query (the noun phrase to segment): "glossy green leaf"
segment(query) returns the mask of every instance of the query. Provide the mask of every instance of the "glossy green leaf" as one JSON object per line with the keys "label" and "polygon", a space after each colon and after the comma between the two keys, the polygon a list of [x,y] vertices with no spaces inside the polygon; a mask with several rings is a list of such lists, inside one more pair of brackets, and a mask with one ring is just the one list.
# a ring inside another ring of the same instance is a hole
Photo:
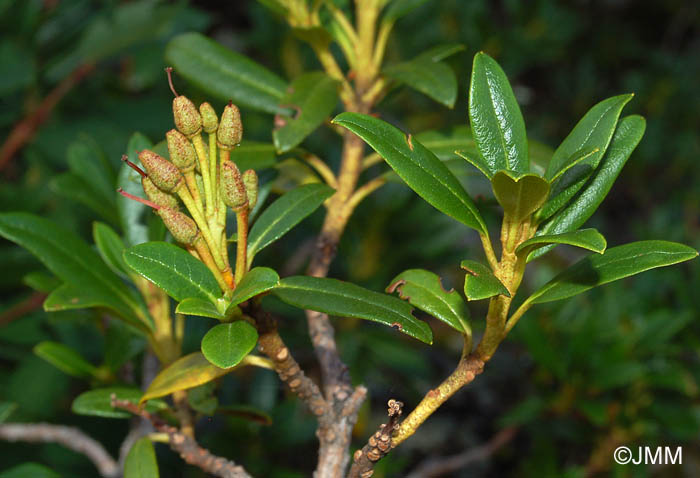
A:
{"label": "glossy green leaf", "polygon": [[457,80],[454,71],[446,64],[432,59],[430,55],[422,55],[411,60],[388,66],[382,72],[385,76],[399,83],[404,84],[422,93],[449,108],[453,108],[457,95]]}
{"label": "glossy green leaf", "polygon": [[[147,214],[151,214],[150,208],[138,202],[115,193],[117,197],[117,209],[119,214],[121,227],[125,234],[125,244],[132,246],[149,241],[148,228],[144,219]],[[120,169],[116,184],[128,193],[145,199],[145,194],[141,185],[141,176],[125,163]],[[126,153],[130,161],[135,164],[140,165],[136,151],[153,148],[153,143],[140,133],[134,133],[129,140]]]}
{"label": "glossy green leaf", "polygon": [[276,272],[272,269],[264,267],[256,267],[247,272],[242,279],[236,286],[231,297],[231,305],[237,305],[251,298],[270,290],[279,285],[280,278]]}
{"label": "glossy green leaf", "polygon": [[276,149],[280,153],[286,152],[297,146],[310,134],[327,119],[334,109],[338,100],[338,82],[321,72],[312,72],[303,74],[294,80],[280,103],[281,107],[292,108],[291,116],[279,115],[278,119],[285,124],[273,131],[273,138]]}
{"label": "glossy green leaf", "polygon": [[46,271],[36,271],[25,275],[22,279],[22,282],[29,287],[39,292],[50,293],[62,284],[61,280]]}
{"label": "glossy green leaf", "polygon": [[177,73],[206,93],[224,100],[231,100],[240,106],[244,106],[270,113],[285,113],[285,109],[278,106],[284,97],[287,86],[281,78],[264,67],[248,58],[227,48],[199,33],[186,33],[178,36],[169,42],[165,53],[166,61],[172,65]]}
{"label": "glossy green leaf", "polygon": [[149,330],[152,324],[150,317],[146,314],[141,299],[119,279],[98,256],[96,252],[74,233],[48,220],[26,213],[0,213],[0,235],[17,243],[31,252],[52,272],[76,290],[91,298],[91,305],[97,305],[111,309],[130,324],[142,330]]}
{"label": "glossy green leaf", "polygon": [[86,360],[75,350],[63,344],[50,341],[45,341],[36,345],[33,350],[35,354],[69,375],[80,378],[89,378],[97,375],[97,368]]}
{"label": "glossy green leaf", "polygon": [[400,298],[406,300],[412,305],[449,325],[456,330],[464,334],[471,335],[471,329],[469,323],[469,311],[462,297],[454,290],[447,291],[443,288],[440,277],[430,271],[419,269],[411,269],[403,272],[392,279],[391,284],[385,292],[389,293],[398,292]]}
{"label": "glossy green leaf", "polygon": [[21,464],[0,472],[0,478],[61,478],[61,475],[42,465],[35,463],[29,462]]}
{"label": "glossy green leaf", "polygon": [[[96,416],[110,418],[129,418],[134,415],[124,410],[112,408],[112,394],[119,400],[126,400],[135,403],[146,400],[142,398],[142,393],[138,388],[116,387],[109,387],[90,390],[81,394],[73,401],[72,408],[73,412],[80,415]],[[168,408],[167,404],[161,400],[150,400],[146,405],[146,410],[153,413]]]}
{"label": "glossy green leaf", "polygon": [[[225,318],[225,314],[220,307],[208,300],[195,297],[191,297],[182,300],[177,306],[176,313],[193,316],[209,317],[221,320]],[[223,298],[217,300],[225,307],[226,303]]]}
{"label": "glossy green leaf", "polygon": [[560,177],[570,169],[576,166],[581,162],[585,160],[590,158],[599,152],[599,148],[595,148],[588,150],[582,150],[575,153],[571,156],[567,162],[558,172],[554,173],[554,176],[548,181],[551,183],[555,182]]}
{"label": "glossy green leaf", "polygon": [[534,174],[526,174],[518,178],[513,178],[509,172],[503,171],[499,171],[494,174],[491,180],[493,192],[499,204],[503,207],[504,213],[515,221],[521,221],[540,208],[546,200],[549,192],[549,184],[546,180],[539,176]]}
{"label": "glossy green leaf", "polygon": [[10,402],[0,402],[0,424],[6,421],[12,414],[16,410],[18,406],[16,403]]}
{"label": "glossy green leaf", "polygon": [[613,97],[600,102],[591,108],[577,124],[556,150],[546,170],[545,177],[549,179],[555,177],[579,151],[598,149],[597,152],[566,171],[553,183],[550,198],[536,217],[541,221],[549,217],[564,206],[581,188],[596,169],[604,155],[613,136],[620,115],[623,108],[631,99],[633,95],[627,94]]}
{"label": "glossy green leaf", "polygon": [[[633,115],[624,118],[619,122],[613,138],[601,163],[591,179],[565,208],[561,210],[539,228],[537,235],[545,235],[558,234],[574,230],[583,225],[594,213],[607,195],[626,162],[640,141],[645,131],[645,120],[641,116]],[[529,259],[537,258],[552,248],[548,247],[536,251]]]}
{"label": "glossy green leaf", "polygon": [[432,343],[432,333],[428,325],[413,316],[411,305],[397,298],[384,294],[368,290],[353,284],[334,279],[303,276],[293,276],[282,279],[279,286],[273,289],[273,293],[283,301],[298,308],[317,311],[341,317],[359,318],[373,321],[394,327],[403,332],[428,344]]}
{"label": "glossy green leaf", "polygon": [[155,284],[176,300],[180,301],[186,298],[194,297],[210,301],[214,304],[221,295],[221,290],[212,273],[203,263],[181,248],[172,244],[161,242],[151,242],[131,247],[124,252],[124,259],[128,266]]}
{"label": "glossy green leaf", "polygon": [[255,328],[246,321],[241,320],[232,323],[220,324],[209,330],[202,340],[201,345],[201,349],[203,354],[209,362],[218,367],[226,369],[233,367],[239,364],[242,359],[252,351],[256,344],[258,339],[258,334]]}
{"label": "glossy green leaf", "polygon": [[217,367],[209,362],[202,353],[196,352],[180,358],[161,371],[154,379],[151,383],[139,402],[168,395],[176,391],[189,389],[203,384],[229,373],[232,369],[225,369]]}
{"label": "glossy green leaf", "polygon": [[498,279],[488,267],[476,261],[468,260],[461,261],[461,267],[467,271],[465,278],[464,288],[464,292],[468,300],[477,300],[486,299],[500,294],[510,298],[510,293],[500,280]]}
{"label": "glossy green leaf", "polygon": [[461,150],[456,152],[456,154],[470,163],[474,167],[480,171],[483,174],[490,180],[493,178],[493,173],[490,166],[477,151],[465,151]]}
{"label": "glossy green leaf", "polygon": [[524,242],[516,249],[516,253],[520,255],[530,254],[531,252],[543,247],[554,244],[563,244],[570,245],[585,249],[602,254],[604,253],[607,246],[606,239],[595,229],[590,228],[558,234],[552,234],[536,236]]}
{"label": "glossy green leaf", "polygon": [[264,248],[281,237],[318,208],[328,198],[334,193],[334,189],[322,184],[308,184],[297,188],[283,195],[262,212],[251,228],[248,238],[248,261],[250,265],[255,255]]}
{"label": "glossy green leaf", "polygon": [[100,222],[95,222],[93,225],[93,236],[98,252],[103,260],[114,272],[126,279],[132,273],[130,269],[124,261],[123,254],[125,246],[122,240],[110,226]]}
{"label": "glossy green leaf", "polygon": [[524,120],[507,77],[497,62],[481,51],[474,56],[469,96],[469,116],[471,128],[478,150],[493,173],[500,170],[509,170],[521,174],[529,172],[528,146]]}
{"label": "glossy green leaf", "polygon": [[127,455],[124,464],[124,478],[159,478],[159,471],[154,448],[152,443],[148,437],[141,437],[132,446]]}
{"label": "glossy green leaf", "polygon": [[576,295],[597,286],[637,274],[646,270],[675,264],[695,258],[698,254],[695,250],[682,244],[664,241],[650,240],[630,243],[608,249],[605,254],[589,256],[583,259],[555,277],[531,295],[526,302],[535,304],[563,299]]}
{"label": "glossy green leaf", "polygon": [[408,138],[397,128],[381,120],[368,115],[353,113],[342,113],[332,121],[345,127],[363,139],[384,158],[387,162],[408,185],[435,208],[481,233],[487,232],[485,224],[472,200],[457,179],[437,157],[417,140]]}

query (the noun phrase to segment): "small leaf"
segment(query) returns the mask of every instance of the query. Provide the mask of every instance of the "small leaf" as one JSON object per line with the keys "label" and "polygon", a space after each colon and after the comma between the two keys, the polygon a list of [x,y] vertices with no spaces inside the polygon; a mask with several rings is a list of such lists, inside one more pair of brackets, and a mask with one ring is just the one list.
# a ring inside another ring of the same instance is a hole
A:
{"label": "small leaf", "polygon": [[180,301],[186,298],[195,297],[215,303],[221,295],[221,290],[212,273],[204,264],[182,249],[172,244],[161,242],[150,242],[131,247],[124,252],[124,259],[128,266],[155,284],[176,300]]}
{"label": "small leaf", "polygon": [[497,62],[481,51],[475,55],[473,65],[469,95],[469,116],[472,132],[479,152],[494,174],[498,170],[509,170],[520,174],[529,173],[528,146],[524,120],[507,77]]}
{"label": "small leaf", "polygon": [[244,357],[250,353],[257,343],[258,338],[258,334],[254,327],[244,320],[231,323],[217,325],[208,331],[202,340],[201,345],[202,352],[208,361],[220,368],[227,369],[238,365]]}
{"label": "small leaf", "polygon": [[174,68],[177,73],[206,93],[226,101],[232,100],[240,106],[245,106],[270,113],[284,113],[285,109],[278,106],[284,97],[287,86],[283,80],[275,74],[252,60],[223,46],[199,33],[184,33],[169,41],[165,54],[166,59]]}
{"label": "small leaf", "polygon": [[130,269],[124,261],[123,254],[125,246],[122,240],[110,226],[100,222],[95,222],[93,225],[93,238],[97,247],[98,252],[106,264],[116,273],[126,279],[132,273]]}
{"label": "small leaf", "polygon": [[438,62],[443,60],[449,57],[466,49],[465,45],[458,43],[452,43],[450,44],[438,45],[420,54],[417,58],[426,59],[434,62]]}
{"label": "small leaf", "polygon": [[428,344],[432,344],[432,332],[427,324],[419,320],[412,315],[412,307],[405,302],[391,296],[368,290],[353,284],[334,279],[302,276],[293,276],[282,279],[279,286],[272,290],[282,301],[299,308],[317,311],[341,317],[359,318],[377,322],[394,327],[403,332]]}
{"label": "small leaf", "polygon": [[159,471],[154,448],[152,443],[148,437],[142,437],[133,444],[126,457],[124,464],[124,478],[159,478]]}
{"label": "small leaf", "polygon": [[406,183],[410,187],[431,205],[445,214],[482,233],[486,234],[486,226],[473,202],[457,179],[437,157],[417,140],[408,138],[397,128],[381,120],[368,115],[353,113],[342,113],[332,121],[347,128],[362,138],[384,158],[387,162]]}
{"label": "small leaf", "polygon": [[248,239],[248,263],[252,263],[254,256],[261,250],[281,237],[313,212],[329,197],[334,193],[334,189],[322,184],[308,184],[297,188],[283,195],[262,212],[251,228]]}
{"label": "small leaf", "polygon": [[45,466],[32,462],[28,462],[13,467],[4,471],[0,472],[0,478],[61,478],[61,476]]}
{"label": "small leaf", "polygon": [[16,410],[18,406],[16,403],[10,402],[0,402],[0,424],[6,421],[12,414]]}
{"label": "small leaf", "polygon": [[[211,301],[195,297],[191,297],[182,300],[177,306],[176,313],[193,316],[198,316],[214,318],[220,320],[225,319],[225,314],[221,312],[217,306],[213,303]],[[222,297],[221,301],[225,304]]]}
{"label": "small leaf", "polygon": [[216,413],[243,419],[247,420],[267,426],[271,425],[273,422],[272,417],[264,411],[247,405],[225,405],[217,408]]}
{"label": "small leaf", "polygon": [[177,391],[189,389],[211,381],[230,372],[233,369],[225,369],[217,367],[209,362],[201,352],[196,352],[180,358],[161,371],[154,379],[151,383],[141,399],[139,403],[155,398],[165,396]]}
{"label": "small leaf", "polygon": [[256,267],[247,272],[241,281],[236,287],[231,297],[231,306],[237,305],[251,298],[270,290],[279,285],[280,278],[276,272],[272,269],[264,267]]}
{"label": "small leaf", "polygon": [[297,146],[323,122],[333,111],[338,101],[338,82],[321,72],[312,72],[303,74],[295,79],[288,89],[288,93],[281,99],[280,106],[286,108],[293,108],[291,116],[278,116],[284,122],[284,126],[273,131],[273,138],[276,149],[280,153],[286,152]]}
{"label": "small leaf", "polygon": [[468,300],[477,300],[486,299],[500,294],[507,297],[511,297],[510,293],[500,280],[498,279],[488,267],[478,262],[470,260],[463,260],[460,266],[468,272],[465,277],[464,292]]}
{"label": "small leaf", "polygon": [[433,60],[431,56],[423,54],[411,60],[386,67],[382,73],[400,84],[404,84],[422,93],[449,108],[453,108],[457,95],[457,80],[454,72],[447,64]]}
{"label": "small leaf", "polygon": [[551,244],[565,244],[578,247],[602,254],[604,253],[607,246],[605,238],[595,229],[583,229],[581,230],[566,233],[536,236],[520,244],[516,250],[517,255],[525,255],[529,254],[533,251]]}
{"label": "small leaf", "polygon": [[469,312],[461,296],[454,290],[446,291],[443,287],[439,276],[431,272],[420,269],[411,269],[403,272],[395,277],[385,292],[390,293],[398,291],[400,299],[407,300],[412,305],[449,325],[456,330],[464,334],[471,335],[471,329],[469,323]]}
{"label": "small leaf", "polygon": [[523,175],[518,178],[513,178],[509,172],[503,171],[498,171],[494,175],[491,181],[494,194],[497,200],[504,210],[504,213],[517,222],[526,218],[531,214],[539,209],[546,200],[549,192],[549,185],[546,180],[535,174],[527,174]]}
{"label": "small leaf", "polygon": [[695,258],[698,254],[695,250],[682,244],[664,241],[650,240],[630,243],[608,249],[603,255],[588,256],[555,277],[531,295],[526,302],[535,304],[558,300],[573,296],[598,286],[655,268],[676,264]]}
{"label": "small leaf", "polygon": [[[120,400],[126,400],[135,403],[141,399],[141,403],[146,400],[142,398],[142,393],[138,388],[115,387],[101,388],[88,391],[81,394],[73,401],[72,408],[73,412],[80,415],[96,416],[108,418],[131,418],[133,415],[127,411],[113,408],[111,404],[113,395]],[[150,400],[146,406],[146,410],[152,413],[168,408],[167,404],[161,400]]]}
{"label": "small leaf", "polygon": [[33,350],[36,355],[42,358],[67,374],[79,378],[89,378],[97,375],[97,368],[82,357],[78,352],[63,344],[49,341],[45,341],[36,345]]}

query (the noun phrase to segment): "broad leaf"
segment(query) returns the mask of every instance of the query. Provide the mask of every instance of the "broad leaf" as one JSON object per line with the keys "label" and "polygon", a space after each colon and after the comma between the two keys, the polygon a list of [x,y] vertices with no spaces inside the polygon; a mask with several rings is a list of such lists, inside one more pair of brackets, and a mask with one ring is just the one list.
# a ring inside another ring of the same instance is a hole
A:
{"label": "broad leaf", "polygon": [[124,261],[123,254],[125,246],[122,240],[110,226],[100,222],[95,222],[93,225],[93,238],[97,247],[98,252],[104,261],[114,272],[126,279],[132,273],[130,269]]}
{"label": "broad leaf", "polygon": [[246,321],[241,320],[231,323],[217,325],[208,331],[202,340],[201,345],[202,352],[208,361],[217,366],[226,369],[233,367],[239,364],[244,357],[250,353],[257,343],[258,334],[255,328]]}
{"label": "broad leaf", "polygon": [[33,350],[36,355],[42,358],[69,375],[80,378],[89,378],[97,375],[97,368],[86,360],[75,350],[63,344],[49,341],[45,341],[36,345]]}
{"label": "broad leaf", "polygon": [[264,267],[256,267],[247,272],[241,281],[236,287],[231,297],[231,305],[234,306],[243,302],[251,298],[270,290],[279,285],[280,278],[276,272],[272,269]]}
{"label": "broad leaf", "polygon": [[221,295],[221,290],[212,273],[203,263],[181,248],[172,244],[161,242],[150,242],[132,247],[125,251],[124,258],[127,265],[162,289],[169,295],[178,301],[191,297],[195,297],[215,303]]}
{"label": "broad leaf", "polygon": [[159,471],[154,448],[152,443],[148,437],[142,437],[133,444],[126,457],[124,464],[124,478],[159,478]]}
{"label": "broad leaf", "polygon": [[675,264],[695,258],[698,254],[695,250],[682,244],[664,241],[650,240],[630,243],[608,249],[603,255],[588,256],[555,277],[531,295],[526,302],[535,304],[563,299],[573,296],[595,287],[651,269]]}
{"label": "broad leaf", "polygon": [[499,203],[503,208],[505,214],[517,222],[521,221],[539,209],[546,200],[549,192],[549,185],[546,180],[535,174],[526,174],[518,178],[513,178],[509,172],[503,171],[498,171],[491,180],[493,191],[496,198]]}
{"label": "broad leaf", "polygon": [[457,80],[454,72],[447,64],[432,59],[431,55],[422,55],[411,60],[386,67],[382,72],[385,76],[414,89],[449,108],[453,108],[457,95]]}
{"label": "broad leaf", "polygon": [[74,233],[45,219],[26,213],[0,213],[0,235],[17,243],[31,252],[53,273],[71,286],[74,291],[78,291],[85,296],[90,298],[90,305],[106,307],[114,311],[130,324],[143,331],[151,328],[152,324],[150,317],[146,314],[142,302],[135,292],[128,288],[107,266],[99,257],[96,252]]}
{"label": "broad leaf", "polygon": [[44,466],[37,463],[28,462],[21,464],[0,472],[0,478],[61,478],[61,475]]}
{"label": "broad leaf", "polygon": [[[572,231],[583,225],[594,213],[607,195],[626,162],[640,141],[645,131],[645,120],[641,116],[633,115],[621,119],[601,164],[587,184],[569,204],[541,226],[538,231],[538,235],[544,235],[557,234]],[[552,248],[550,247],[537,250],[530,259],[540,256]]]}
{"label": "broad leaf", "polygon": [[[142,398],[142,392],[136,388],[114,387],[95,389],[82,393],[73,401],[72,408],[73,412],[80,415],[96,416],[110,418],[129,418],[134,415],[124,410],[112,408],[112,394],[119,400],[126,400],[135,403],[140,401],[143,402],[148,398]],[[146,405],[146,409],[151,413],[168,408],[167,404],[161,400],[150,400]]]}
{"label": "broad leaf", "polygon": [[192,388],[206,383],[230,372],[233,369],[224,369],[215,366],[208,361],[201,352],[196,352],[185,356],[172,363],[158,374],[151,383],[141,399],[139,403],[155,398],[165,396],[177,391]]}
{"label": "broad leaf", "polygon": [[418,141],[406,136],[397,128],[381,120],[368,115],[353,113],[342,113],[332,121],[345,127],[363,139],[384,158],[387,162],[408,185],[435,208],[481,233],[486,233],[486,226],[473,202],[457,179],[438,158]]}
{"label": "broad leaf", "polygon": [[[191,297],[183,300],[177,305],[176,313],[193,316],[198,316],[214,318],[220,320],[225,319],[225,314],[221,307],[208,300],[195,297]],[[226,303],[222,297],[216,302],[221,304],[225,309]]]}
{"label": "broad leaf", "polygon": [[545,177],[550,179],[556,176],[579,151],[598,149],[597,152],[566,171],[552,184],[552,192],[549,199],[537,216],[540,221],[549,217],[566,204],[586,182],[598,166],[613,136],[620,115],[623,108],[631,99],[633,95],[629,94],[609,98],[593,106],[579,122],[556,150],[546,170]]}
{"label": "broad leaf", "polygon": [[432,332],[427,324],[419,320],[412,315],[412,308],[409,304],[394,297],[368,290],[353,284],[334,279],[303,276],[293,276],[281,280],[279,286],[273,289],[273,293],[286,303],[302,309],[313,310],[341,317],[349,317],[370,320],[394,327],[403,332],[428,344],[432,343]]}
{"label": "broad leaf", "polygon": [[510,293],[500,280],[498,279],[488,267],[476,261],[468,260],[461,261],[461,266],[467,273],[465,277],[464,292],[468,300],[477,300],[486,299],[500,294],[510,298]]}
{"label": "broad leaf", "polygon": [[338,101],[338,82],[321,72],[310,72],[297,77],[290,86],[287,93],[281,100],[280,106],[286,108],[292,108],[291,116],[278,116],[279,120],[285,124],[273,131],[273,138],[276,149],[280,153],[287,152],[298,145],[319,126],[324,122],[333,111]]}
{"label": "broad leaf", "polygon": [[334,189],[322,184],[308,184],[297,188],[283,195],[262,212],[251,228],[248,238],[248,261],[250,265],[255,255],[261,250],[284,235],[301,221],[312,213],[329,197],[334,193]]}
{"label": "broad leaf", "polygon": [[469,95],[469,116],[471,129],[479,152],[494,174],[497,170],[509,170],[521,174],[529,172],[528,146],[524,120],[507,77],[497,62],[481,51],[475,55],[473,65]]}
{"label": "broad leaf", "polygon": [[602,254],[604,253],[607,246],[605,238],[595,229],[585,229],[559,234],[552,234],[536,236],[520,244],[516,250],[517,255],[526,255],[540,248],[554,244],[564,244],[578,247]]}
{"label": "broad leaf", "polygon": [[176,73],[182,76],[206,93],[224,100],[232,100],[240,106],[245,106],[270,113],[284,113],[285,109],[278,106],[284,97],[287,86],[283,80],[275,74],[252,60],[223,46],[199,33],[186,33],[178,36],[169,42],[165,54],[166,59],[174,68]]}
{"label": "broad leaf", "polygon": [[454,290],[446,291],[443,287],[439,276],[431,272],[420,269],[411,269],[403,272],[392,279],[391,284],[386,290],[387,294],[398,290],[400,298],[406,300],[412,305],[449,325],[456,330],[464,334],[471,335],[471,329],[469,323],[469,312],[462,297]]}

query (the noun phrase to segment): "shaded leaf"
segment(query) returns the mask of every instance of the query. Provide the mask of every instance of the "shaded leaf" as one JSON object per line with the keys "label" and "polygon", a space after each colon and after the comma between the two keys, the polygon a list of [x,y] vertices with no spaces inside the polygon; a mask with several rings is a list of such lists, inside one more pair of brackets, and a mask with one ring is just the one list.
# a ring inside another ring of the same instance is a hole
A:
{"label": "shaded leaf", "polygon": [[496,198],[499,203],[503,208],[505,214],[517,222],[521,221],[539,209],[546,200],[549,192],[549,185],[546,180],[535,174],[526,174],[514,179],[509,172],[503,171],[499,171],[494,174],[491,180],[493,191]]}
{"label": "shaded leaf", "polygon": [[82,178],[72,173],[63,173],[53,178],[50,183],[50,188],[56,193],[66,198],[77,202],[89,208],[96,213],[102,218],[113,224],[118,224],[118,215],[114,205],[107,202],[95,192],[93,187],[86,181]]}
{"label": "shaded leaf", "polygon": [[239,364],[242,359],[251,352],[257,342],[258,334],[255,328],[246,321],[241,320],[232,323],[220,324],[209,330],[202,340],[201,345],[202,352],[208,361],[217,366],[226,369],[233,367]]}
{"label": "shaded leaf", "polygon": [[217,408],[216,412],[225,415],[244,419],[267,426],[271,425],[273,422],[272,417],[264,411],[247,405],[228,405]]}
{"label": "shaded leaf", "polygon": [[98,252],[106,264],[116,273],[127,279],[132,272],[124,261],[123,254],[125,246],[122,240],[111,227],[103,223],[95,222],[93,225],[93,238],[97,247]]}
{"label": "shaded leaf", "polygon": [[455,73],[447,64],[434,60],[428,55],[423,54],[411,60],[386,67],[382,73],[400,84],[404,84],[422,93],[449,108],[453,108],[457,95],[457,81]]}
{"label": "shaded leaf", "polygon": [[36,355],[42,358],[67,374],[79,378],[89,378],[97,375],[97,368],[86,360],[75,350],[63,344],[49,341],[45,341],[36,345],[33,350]]}
{"label": "shaded leaf", "polygon": [[486,299],[500,294],[510,298],[510,293],[500,280],[498,279],[488,267],[476,261],[468,260],[463,260],[460,266],[468,272],[465,277],[464,292],[468,300],[477,300]]}
{"label": "shaded leaf", "polygon": [[[121,227],[125,234],[126,245],[132,246],[149,241],[148,228],[144,220],[145,214],[151,214],[149,208],[143,204],[117,194],[117,209],[119,214]],[[141,183],[141,176],[125,163],[121,167],[117,180],[117,185],[130,194],[146,199]],[[153,143],[142,134],[137,132],[132,135],[129,140],[126,153],[130,161],[135,164],[140,165],[136,151],[153,148]]]}
{"label": "shaded leaf", "polygon": [[244,275],[243,279],[236,286],[231,297],[231,306],[234,306],[260,294],[270,290],[279,285],[280,278],[276,272],[272,269],[264,267],[257,267],[252,269]]}
{"label": "shaded leaf", "polygon": [[132,446],[127,455],[124,464],[124,478],[159,478],[159,473],[158,466],[153,445],[148,437],[141,437]]}
{"label": "shaded leaf", "polygon": [[393,23],[400,17],[404,16],[428,1],[429,0],[394,0],[387,8],[382,18],[382,22]]}
{"label": "shaded leaf", "polygon": [[604,253],[607,246],[605,238],[595,229],[584,229],[566,233],[536,236],[520,244],[515,252],[520,255],[526,255],[533,251],[551,244],[565,244],[574,246],[589,250],[600,254]]}
{"label": "shaded leaf", "polygon": [[16,403],[10,402],[0,402],[0,424],[6,421],[12,414],[16,410],[18,406]]}
{"label": "shaded leaf", "polygon": [[[120,400],[126,400],[134,403],[147,400],[142,398],[142,393],[138,388],[116,387],[108,387],[95,389],[82,393],[73,401],[72,408],[73,412],[80,415],[96,416],[108,418],[131,418],[133,415],[127,411],[113,408],[111,404],[113,395]],[[152,413],[168,408],[167,404],[161,400],[150,400],[146,405],[146,410]]]}
{"label": "shaded leaf", "polygon": [[61,476],[50,469],[42,465],[35,463],[30,462],[21,464],[0,472],[0,478],[61,478]]}

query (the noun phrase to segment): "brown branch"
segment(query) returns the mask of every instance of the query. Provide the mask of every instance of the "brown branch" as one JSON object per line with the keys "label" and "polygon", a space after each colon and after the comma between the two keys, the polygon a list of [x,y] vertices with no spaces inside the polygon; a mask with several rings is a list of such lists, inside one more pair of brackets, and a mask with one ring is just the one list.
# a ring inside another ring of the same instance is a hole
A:
{"label": "brown branch", "polygon": [[49,117],[53,110],[62,98],[86,76],[94,69],[94,63],[88,63],[80,66],[74,70],[55,87],[43,100],[38,107],[18,123],[14,127],[0,149],[0,170],[4,169],[19,150],[23,148],[26,143],[30,141],[38,129]]}
{"label": "brown branch", "polygon": [[0,314],[0,326],[4,326],[17,319],[22,317],[28,313],[33,311],[41,307],[47,295],[47,294],[40,292],[35,292],[24,300],[12,306]]}
{"label": "brown branch", "polygon": [[440,476],[452,476],[453,472],[460,470],[473,463],[485,460],[492,456],[496,452],[511,441],[516,434],[516,428],[512,427],[501,430],[486,443],[480,446],[452,456],[439,458],[431,458],[420,464],[410,473],[405,478],[436,478]]}
{"label": "brown branch", "polygon": [[93,463],[102,477],[107,478],[115,478],[120,476],[120,469],[117,463],[107,452],[101,444],[77,428],[44,423],[28,424],[10,423],[12,424],[0,424],[0,439],[12,442],[47,443],[57,443],[71,450],[84,455]]}
{"label": "brown branch", "polygon": [[348,478],[370,478],[374,472],[374,467],[375,463],[388,454],[393,447],[392,440],[392,436],[398,425],[398,420],[402,412],[403,403],[392,399],[388,403],[388,415],[389,419],[387,423],[380,426],[378,431],[369,439],[367,444],[363,448],[356,451],[353,456],[353,463],[348,474]]}
{"label": "brown branch", "polygon": [[207,450],[199,446],[193,438],[184,434],[178,429],[166,423],[158,417],[139,407],[134,403],[124,400],[119,400],[113,394],[111,400],[113,408],[120,408],[126,410],[151,422],[157,431],[168,435],[170,447],[179,454],[186,463],[198,467],[204,471],[220,478],[252,478],[243,467],[227,459],[213,455]]}

